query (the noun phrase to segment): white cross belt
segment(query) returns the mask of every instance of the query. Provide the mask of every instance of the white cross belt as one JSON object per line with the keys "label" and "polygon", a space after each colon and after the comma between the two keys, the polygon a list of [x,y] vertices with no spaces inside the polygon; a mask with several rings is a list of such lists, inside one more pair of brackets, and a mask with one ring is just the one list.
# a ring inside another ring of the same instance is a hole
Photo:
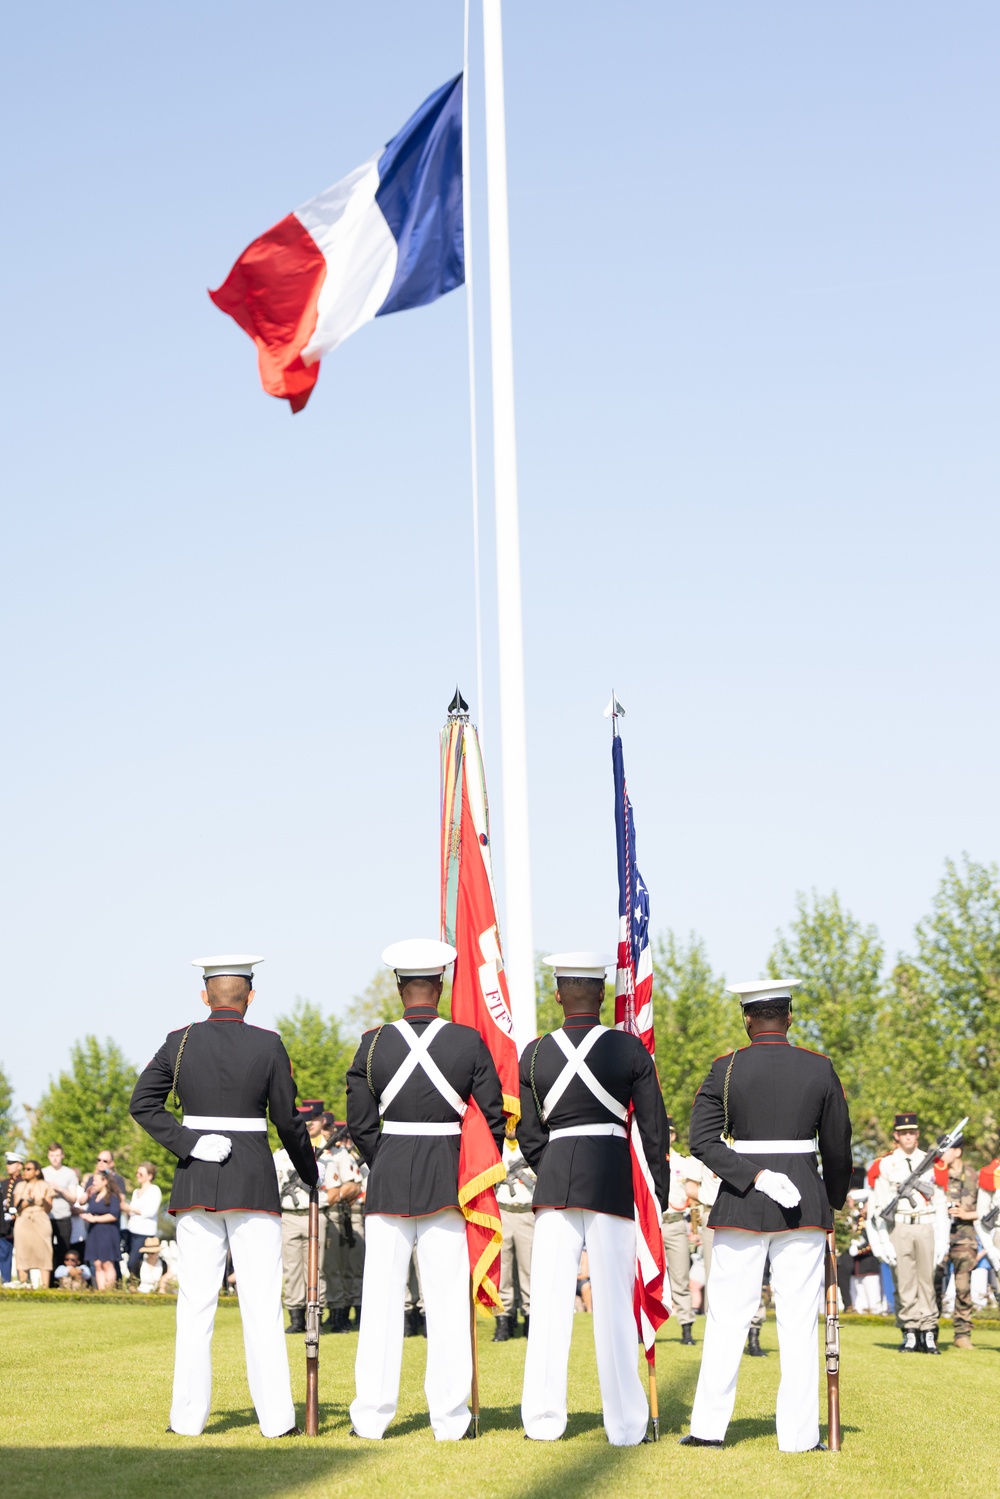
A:
{"label": "white cross belt", "polygon": [[185,1114],[182,1119],[183,1126],[195,1130],[235,1132],[256,1132],[267,1133],[267,1122],[264,1117],[214,1116],[198,1116]]}
{"label": "white cross belt", "polygon": [[735,1140],[731,1146],[738,1153],[753,1155],[758,1154],[815,1154],[818,1148],[816,1139],[799,1140]]}
{"label": "white cross belt", "polygon": [[418,1035],[405,1019],[393,1022],[392,1026],[407,1044],[410,1052],[388,1083],[379,1100],[379,1115],[383,1116],[387,1108],[413,1073],[419,1067],[449,1105],[462,1119],[466,1113],[467,1105],[429,1054],[430,1043],[448,1023],[438,1015],[427,1027],[422,1036]]}
{"label": "white cross belt", "polygon": [[627,1117],[627,1108],[600,1083],[586,1063],[586,1058],[601,1034],[608,1029],[597,1024],[584,1038],[578,1047],[574,1047],[563,1030],[552,1032],[552,1038],[566,1058],[566,1064],[543,1101],[540,1119],[544,1124],[574,1077],[578,1077],[597,1101],[623,1123]]}

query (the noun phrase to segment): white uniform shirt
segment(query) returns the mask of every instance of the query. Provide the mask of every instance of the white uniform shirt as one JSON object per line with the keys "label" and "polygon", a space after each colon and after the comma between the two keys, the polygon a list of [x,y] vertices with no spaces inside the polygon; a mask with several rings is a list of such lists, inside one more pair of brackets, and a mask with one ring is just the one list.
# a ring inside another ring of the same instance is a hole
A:
{"label": "white uniform shirt", "polygon": [[[519,1172],[519,1177],[511,1183],[505,1181],[498,1184],[496,1191],[498,1205],[502,1210],[510,1212],[525,1212],[531,1210],[536,1175],[527,1164],[520,1151],[505,1139],[503,1151],[503,1165],[507,1172],[515,1171]],[[521,1175],[527,1180],[520,1180]]]}
{"label": "white uniform shirt", "polygon": [[[338,1187],[354,1184],[364,1186],[361,1170],[351,1150],[341,1145],[330,1152],[330,1162],[324,1182],[324,1187]],[[353,1199],[349,1205],[352,1211],[356,1209],[360,1210],[364,1194],[362,1189],[361,1195]]]}
{"label": "white uniform shirt", "polygon": [[665,1209],[674,1212],[685,1212],[688,1206],[688,1196],[685,1181],[698,1179],[691,1168],[695,1164],[699,1165],[671,1147],[669,1155],[670,1184],[668,1202]]}
{"label": "white uniform shirt", "polygon": [[295,1211],[306,1212],[309,1207],[309,1190],[299,1177],[286,1150],[280,1147],[273,1156],[279,1187],[280,1206],[283,1212]]}
{"label": "white uniform shirt", "polygon": [[[908,1156],[898,1147],[881,1160],[873,1191],[873,1211],[881,1212],[914,1169],[925,1152],[917,1150]],[[932,1165],[921,1180],[921,1187],[927,1190],[927,1199],[919,1189],[914,1191],[915,1207],[907,1197],[897,1205],[896,1220],[933,1224],[942,1214],[947,1215],[947,1199],[941,1189],[934,1184]]]}

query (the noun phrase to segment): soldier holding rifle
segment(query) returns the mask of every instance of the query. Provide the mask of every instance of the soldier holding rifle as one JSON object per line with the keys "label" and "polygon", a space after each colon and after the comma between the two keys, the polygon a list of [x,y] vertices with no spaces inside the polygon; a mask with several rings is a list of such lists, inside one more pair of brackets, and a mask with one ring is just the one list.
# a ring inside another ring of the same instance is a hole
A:
{"label": "soldier holding rifle", "polygon": [[915,1112],[902,1112],[895,1115],[894,1138],[897,1148],[880,1162],[874,1179],[868,1237],[873,1254],[896,1269],[897,1315],[903,1336],[899,1352],[938,1354],[936,1332],[938,1317],[934,1288],[934,1266],[947,1258],[949,1243],[949,1224],[946,1195],[933,1177],[935,1158],[959,1137],[967,1119],[922,1156],[919,1152],[919,1121]]}
{"label": "soldier holding rifle", "polygon": [[[792,1021],[791,993],[799,980],[766,980],[730,986],[740,998],[751,1046],[716,1059],[694,1102],[689,1133],[691,1152],[723,1179],[708,1223],[714,1232],[713,1263],[702,1363],[686,1445],[721,1447],[733,1411],[741,1353],[760,1295],[765,1263],[769,1255],[781,1362],[776,1421],[779,1451],[792,1452],[821,1449],[815,1337],[832,1209],[843,1207],[851,1175],[851,1127],[843,1089],[829,1058],[789,1043],[787,1033]],[[823,1163],[822,1179],[817,1168],[817,1154]]]}
{"label": "soldier holding rifle", "polygon": [[[302,1181],[312,1188],[317,1180],[317,1165],[304,1121],[296,1112],[296,1091],[287,1054],[278,1034],[245,1024],[245,1015],[253,999],[252,970],[262,957],[226,956],[194,960],[206,975],[202,999],[210,1012],[207,1020],[172,1032],[138,1079],[129,1105],[133,1119],[179,1159],[168,1211],[177,1218],[178,1282],[176,1355],[169,1431],[192,1436],[202,1433],[211,1408],[211,1337],[228,1251],[232,1254],[242,1317],[249,1387],[263,1437],[297,1436],[281,1310],[282,1258],[278,1183],[267,1139],[268,1114]],[[180,1121],[164,1107],[171,1092],[184,1111]]]}

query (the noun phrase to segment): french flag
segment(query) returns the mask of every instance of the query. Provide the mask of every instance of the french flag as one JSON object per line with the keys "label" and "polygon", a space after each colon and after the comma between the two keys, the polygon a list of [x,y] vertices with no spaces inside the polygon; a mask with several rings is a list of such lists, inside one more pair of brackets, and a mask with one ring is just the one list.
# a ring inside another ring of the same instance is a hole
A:
{"label": "french flag", "polygon": [[333,186],[289,214],[246,248],[219,289],[208,292],[214,304],[233,318],[257,344],[260,375],[265,392],[288,401],[294,414],[305,407],[318,377],[321,359],[372,318],[428,304],[464,283],[462,144],[462,77],[461,73],[430,96],[386,147]]}

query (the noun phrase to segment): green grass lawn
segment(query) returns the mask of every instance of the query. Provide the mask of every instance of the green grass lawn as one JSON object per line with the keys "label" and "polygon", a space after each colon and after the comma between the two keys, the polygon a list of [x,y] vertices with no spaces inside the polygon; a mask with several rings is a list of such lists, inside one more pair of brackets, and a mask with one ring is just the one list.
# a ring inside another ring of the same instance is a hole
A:
{"label": "green grass lawn", "polygon": [[[216,1320],[214,1412],[201,1439],[166,1435],[172,1363],[173,1305],[23,1299],[0,1296],[0,1443],[4,1492],[25,1499],[62,1494],[134,1493],[161,1499],[315,1499],[325,1496],[442,1495],[466,1499],[572,1499],[632,1492],[765,1499],[828,1494],[983,1496],[996,1490],[1000,1330],[977,1330],[974,1354],[954,1353],[947,1328],[943,1357],[900,1357],[894,1325],[846,1322],[843,1332],[842,1391],[844,1433],[842,1454],[779,1455],[772,1421],[778,1372],[774,1321],[763,1330],[767,1360],[744,1360],[733,1424],[724,1451],[681,1449],[699,1368],[700,1348],[681,1348],[676,1327],[664,1329],[658,1350],[661,1443],[627,1450],[609,1448],[602,1429],[591,1323],[577,1317],[570,1371],[570,1422],[566,1438],[552,1445],[523,1442],[518,1408],[525,1342],[491,1345],[489,1323],[481,1329],[482,1440],[436,1445],[427,1423],[422,1388],[425,1343],[417,1338],[405,1342],[399,1414],[380,1445],[348,1438],[348,1405],[353,1392],[354,1335],[324,1337],[321,1342],[321,1436],[268,1443],[260,1437],[246,1387],[239,1312],[225,1305]],[[304,1387],[303,1338],[287,1339],[300,1418]]]}

